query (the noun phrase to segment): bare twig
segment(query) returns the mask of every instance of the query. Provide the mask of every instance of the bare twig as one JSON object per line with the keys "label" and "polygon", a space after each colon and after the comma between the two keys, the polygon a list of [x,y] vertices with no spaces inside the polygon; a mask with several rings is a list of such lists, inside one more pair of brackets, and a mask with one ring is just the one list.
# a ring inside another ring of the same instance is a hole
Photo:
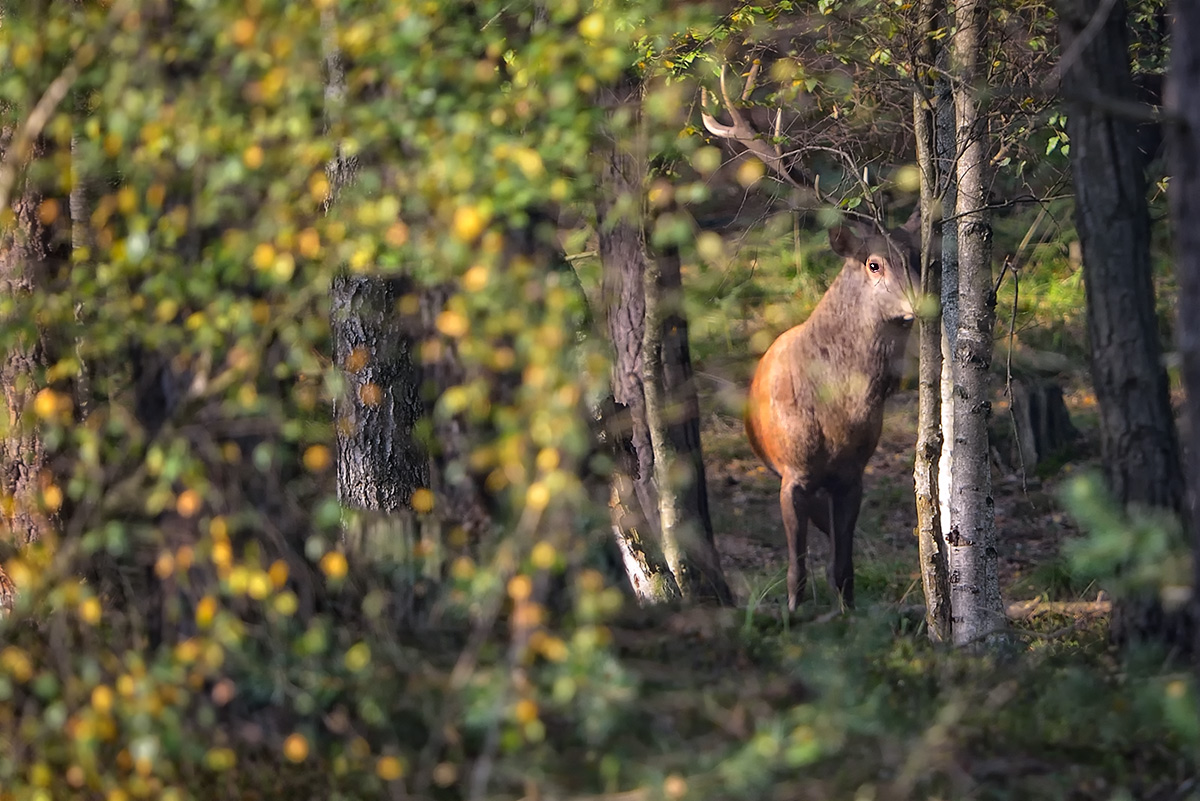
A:
{"label": "bare twig", "polygon": [[[65,98],[80,74],[81,48],[74,53],[69,62],[45,90],[14,136],[0,163],[0,214],[8,209],[18,172],[30,153],[34,143],[48,124],[54,112]],[[131,9],[129,3],[116,3],[111,10],[99,40],[106,41],[109,35],[125,18]]]}
{"label": "bare twig", "polygon": [[73,58],[58,76],[50,84],[21,126],[9,147],[5,150],[0,168],[0,213],[8,208],[19,167],[29,156],[35,142],[48,123],[55,110],[64,99],[79,75],[79,65]]}

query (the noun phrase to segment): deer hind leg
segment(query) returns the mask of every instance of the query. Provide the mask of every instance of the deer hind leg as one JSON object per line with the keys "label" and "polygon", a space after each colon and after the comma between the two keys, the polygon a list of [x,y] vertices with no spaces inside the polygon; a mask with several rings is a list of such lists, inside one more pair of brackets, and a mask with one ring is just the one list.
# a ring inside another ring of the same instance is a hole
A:
{"label": "deer hind leg", "polygon": [[848,485],[836,488],[830,492],[831,544],[832,555],[828,565],[828,577],[831,586],[847,607],[854,607],[854,595],[853,541],[857,520],[860,510],[863,491],[861,479]]}
{"label": "deer hind leg", "polygon": [[784,472],[781,483],[780,502],[788,550],[788,564],[787,579],[789,611],[795,611],[803,593],[807,582],[807,532],[811,502],[811,494],[790,473]]}
{"label": "deer hind leg", "polygon": [[812,500],[809,506],[809,517],[814,526],[825,535],[832,538],[833,529],[831,525],[832,513],[832,499],[827,491],[818,491],[813,493]]}

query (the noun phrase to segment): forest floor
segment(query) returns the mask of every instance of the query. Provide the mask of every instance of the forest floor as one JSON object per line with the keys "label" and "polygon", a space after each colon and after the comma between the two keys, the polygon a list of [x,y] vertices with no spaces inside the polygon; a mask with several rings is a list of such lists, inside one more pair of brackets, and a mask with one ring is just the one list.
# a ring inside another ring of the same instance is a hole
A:
{"label": "forest floor", "polygon": [[[882,440],[867,469],[865,499],[855,539],[857,610],[841,615],[823,578],[828,544],[819,531],[809,535],[810,595],[795,617],[784,614],[785,549],[778,500],[778,479],[758,462],[746,443],[737,409],[747,363],[701,364],[702,432],[717,547],[738,602],[736,610],[683,610],[647,626],[618,626],[614,633],[623,661],[638,677],[646,721],[667,719],[672,736],[652,745],[665,765],[689,766],[696,797],[730,797],[730,775],[760,776],[762,798],[1000,799],[1195,799],[1197,724],[1185,666],[1155,650],[1122,652],[1107,640],[1107,604],[1094,603],[1102,591],[1073,577],[1062,546],[1085,535],[1063,512],[1057,493],[1074,476],[1098,466],[1095,400],[1082,373],[1062,377],[1065,400],[1080,436],[1070,452],[1026,480],[999,467],[993,469],[1002,592],[1013,619],[1013,603],[1033,601],[1012,625],[1014,648],[998,659],[930,645],[917,607],[924,603],[918,568],[912,476],[917,400],[915,390],[902,391],[889,402]],[[791,769],[770,755],[794,742],[772,728],[784,720],[802,722],[795,732],[811,732],[832,757]],[[718,753],[721,738],[736,754],[720,777],[695,771],[698,753]],[[996,425],[1010,425],[997,380]]]}

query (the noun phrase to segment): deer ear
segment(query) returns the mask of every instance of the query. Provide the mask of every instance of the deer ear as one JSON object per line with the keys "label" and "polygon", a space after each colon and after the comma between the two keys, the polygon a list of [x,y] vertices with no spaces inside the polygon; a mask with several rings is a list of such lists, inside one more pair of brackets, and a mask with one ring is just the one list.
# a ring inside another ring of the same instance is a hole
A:
{"label": "deer ear", "polygon": [[922,217],[920,203],[917,204],[907,221],[902,225],[902,229],[911,234],[920,235]]}
{"label": "deer ear", "polygon": [[829,230],[829,240],[832,250],[837,254],[845,258],[860,258],[865,256],[865,244],[851,228],[844,226],[837,226]]}

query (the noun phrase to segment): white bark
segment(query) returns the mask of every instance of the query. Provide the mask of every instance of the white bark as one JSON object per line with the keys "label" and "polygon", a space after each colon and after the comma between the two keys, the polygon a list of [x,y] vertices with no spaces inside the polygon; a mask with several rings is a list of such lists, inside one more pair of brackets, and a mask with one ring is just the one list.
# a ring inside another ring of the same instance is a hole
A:
{"label": "white bark", "polygon": [[986,105],[977,86],[987,6],[982,0],[960,0],[955,7],[956,34],[953,42],[957,128],[961,155],[958,161],[957,197],[959,278],[957,339],[953,344],[953,435],[954,463],[951,475],[951,520],[947,540],[954,644],[962,646],[991,643],[1006,625],[998,582],[994,504],[991,491],[988,427],[990,415],[989,369],[992,355],[995,302],[991,266],[991,230],[987,202],[988,151]]}

